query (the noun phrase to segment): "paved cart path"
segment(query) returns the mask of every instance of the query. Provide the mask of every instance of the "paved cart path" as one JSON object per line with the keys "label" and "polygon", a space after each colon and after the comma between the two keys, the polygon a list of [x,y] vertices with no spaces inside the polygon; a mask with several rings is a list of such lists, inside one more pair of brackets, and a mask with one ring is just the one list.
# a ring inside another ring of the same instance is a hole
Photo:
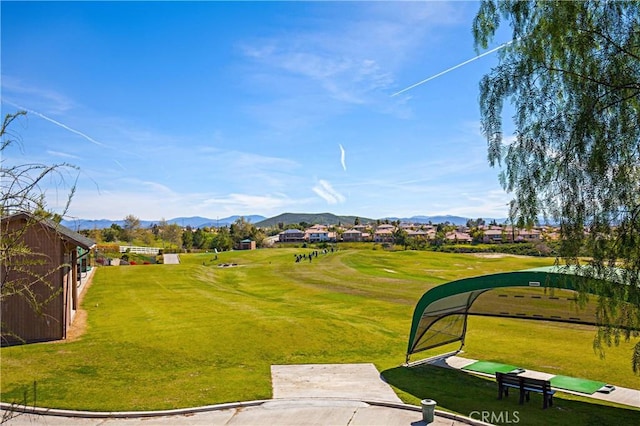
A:
{"label": "paved cart path", "polygon": [[164,264],[179,264],[180,262],[179,255],[177,254],[173,254],[169,253],[163,255],[163,260]]}
{"label": "paved cart path", "polygon": [[273,399],[306,397],[313,398],[345,398],[350,399],[386,401],[401,404],[402,402],[392,389],[381,377],[374,365],[369,363],[361,364],[322,364],[300,365],[273,365],[271,369],[273,392]]}
{"label": "paved cart path", "polygon": [[[274,386],[274,399],[269,400],[244,402],[161,412],[146,412],[144,418],[139,413],[95,413],[54,410],[44,410],[40,413],[19,414],[5,423],[10,426],[44,425],[97,426],[131,425],[150,426],[179,425],[263,425],[284,426],[288,425],[325,426],[425,426],[420,407],[402,404],[389,385],[383,381],[374,364],[313,364],[315,365],[272,366],[272,379]],[[435,420],[429,425],[444,426],[485,425],[485,423],[436,410]]]}

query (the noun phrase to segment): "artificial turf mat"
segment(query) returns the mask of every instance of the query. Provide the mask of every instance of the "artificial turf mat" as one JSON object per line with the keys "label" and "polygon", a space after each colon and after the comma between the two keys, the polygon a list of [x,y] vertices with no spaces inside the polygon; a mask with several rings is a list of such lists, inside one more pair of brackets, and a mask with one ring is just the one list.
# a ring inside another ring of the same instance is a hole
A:
{"label": "artificial turf mat", "polygon": [[588,394],[592,394],[605,385],[605,383],[591,380],[570,377],[558,375],[550,379],[551,386],[556,388],[578,392]]}
{"label": "artificial turf mat", "polygon": [[461,369],[466,370],[477,372],[489,374],[495,374],[496,372],[507,373],[520,368],[512,365],[511,365],[485,361],[477,361]]}

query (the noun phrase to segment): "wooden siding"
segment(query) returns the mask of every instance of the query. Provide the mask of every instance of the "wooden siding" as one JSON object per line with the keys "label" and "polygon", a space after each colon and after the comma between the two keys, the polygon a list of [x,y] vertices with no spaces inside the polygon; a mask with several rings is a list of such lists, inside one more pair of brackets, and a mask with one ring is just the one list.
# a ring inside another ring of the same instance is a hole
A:
{"label": "wooden siding", "polygon": [[[16,265],[32,259],[33,264],[29,265],[29,274],[18,271],[11,267],[12,261],[2,267],[3,280],[18,280],[30,289],[40,304],[44,302],[41,313],[36,313],[31,305],[20,295],[11,296],[2,302],[2,316],[3,338],[6,332],[11,332],[27,342],[54,340],[65,338],[67,328],[71,320],[71,301],[73,296],[74,280],[77,276],[76,269],[64,265],[72,264],[76,247],[65,243],[52,228],[39,224],[29,224],[23,219],[3,221],[1,231],[4,238],[22,230],[21,240],[33,254],[17,259]],[[33,277],[44,277],[39,280]]]}
{"label": "wooden siding", "polygon": [[254,241],[246,241],[244,240],[239,243],[239,249],[242,250],[255,250],[256,248],[256,242]]}

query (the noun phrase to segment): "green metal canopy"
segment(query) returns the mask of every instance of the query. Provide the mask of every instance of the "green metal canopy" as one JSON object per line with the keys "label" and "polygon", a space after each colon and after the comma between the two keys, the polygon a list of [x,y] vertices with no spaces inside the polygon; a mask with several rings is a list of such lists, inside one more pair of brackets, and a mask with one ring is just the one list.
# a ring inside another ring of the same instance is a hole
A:
{"label": "green metal canopy", "polygon": [[578,274],[575,269],[566,267],[543,267],[512,272],[493,274],[462,279],[443,284],[429,290],[421,297],[414,311],[407,352],[407,362],[412,354],[458,341],[464,346],[468,315],[494,316],[534,320],[556,321],[581,324],[600,325],[597,319],[595,303],[580,303],[576,290],[580,284],[591,278]]}

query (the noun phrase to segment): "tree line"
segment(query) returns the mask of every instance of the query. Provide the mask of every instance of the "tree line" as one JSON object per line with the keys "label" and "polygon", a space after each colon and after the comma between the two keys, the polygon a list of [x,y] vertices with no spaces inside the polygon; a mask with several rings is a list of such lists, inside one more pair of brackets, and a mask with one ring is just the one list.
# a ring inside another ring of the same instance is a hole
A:
{"label": "tree line", "polygon": [[85,230],[79,231],[83,234],[99,243],[116,243],[120,242],[129,244],[151,246],[157,245],[173,247],[179,249],[194,250],[229,250],[238,246],[242,240],[249,239],[256,241],[256,246],[261,247],[266,234],[243,217],[239,218],[229,226],[215,227],[206,227],[194,229],[190,226],[183,227],[178,224],[170,224],[164,219],[147,227],[142,227],[139,218],[131,214],[125,217],[123,226],[114,223],[110,227],[102,229]]}

